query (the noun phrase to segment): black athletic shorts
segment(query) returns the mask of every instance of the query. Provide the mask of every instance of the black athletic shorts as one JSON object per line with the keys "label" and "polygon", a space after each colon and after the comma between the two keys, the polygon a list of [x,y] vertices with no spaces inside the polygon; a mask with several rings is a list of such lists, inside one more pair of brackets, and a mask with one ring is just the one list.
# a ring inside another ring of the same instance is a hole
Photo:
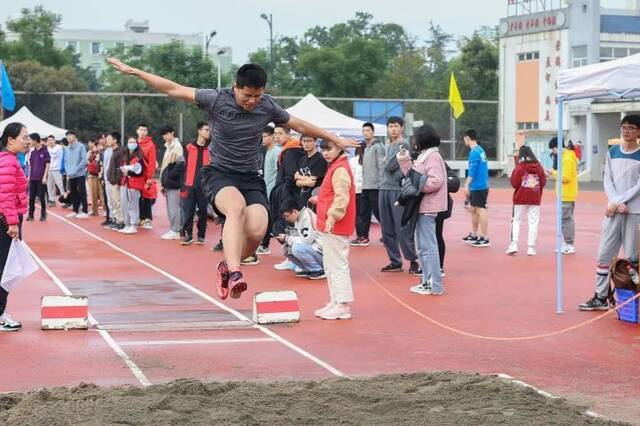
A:
{"label": "black athletic shorts", "polygon": [[201,183],[204,194],[218,216],[225,217],[216,207],[214,202],[215,198],[219,191],[226,187],[235,187],[243,196],[247,206],[258,204],[264,206],[267,211],[269,211],[267,195],[265,182],[257,172],[253,173],[241,172],[243,173],[222,171],[210,165],[201,168]]}
{"label": "black athletic shorts", "polygon": [[488,194],[489,190],[485,189],[486,190],[480,190],[470,191],[469,203],[471,207],[481,208],[486,209],[487,205]]}

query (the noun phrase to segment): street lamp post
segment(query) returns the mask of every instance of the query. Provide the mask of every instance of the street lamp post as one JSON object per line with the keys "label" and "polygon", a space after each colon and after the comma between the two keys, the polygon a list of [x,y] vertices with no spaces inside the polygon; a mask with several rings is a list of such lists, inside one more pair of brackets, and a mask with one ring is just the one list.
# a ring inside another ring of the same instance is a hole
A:
{"label": "street lamp post", "polygon": [[213,30],[209,34],[205,36],[205,58],[209,57],[208,56],[208,51],[210,43],[217,33],[217,31]]}
{"label": "street lamp post", "polygon": [[268,14],[263,13],[259,16],[267,22],[269,26],[270,38],[270,58],[271,66],[273,67],[274,62],[273,51],[273,21],[272,14],[266,15]]}
{"label": "street lamp post", "polygon": [[220,56],[226,53],[228,49],[226,48],[223,48],[219,49],[216,56],[217,56],[217,88],[220,89],[221,85],[221,73]]}

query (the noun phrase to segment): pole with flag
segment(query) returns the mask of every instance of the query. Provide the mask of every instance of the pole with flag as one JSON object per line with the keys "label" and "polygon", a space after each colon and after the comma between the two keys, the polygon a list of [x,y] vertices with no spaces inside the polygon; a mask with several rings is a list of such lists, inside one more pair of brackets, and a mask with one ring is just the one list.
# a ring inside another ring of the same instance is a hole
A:
{"label": "pole with flag", "polygon": [[0,59],[0,120],[4,120],[4,110],[14,111],[16,105],[15,96],[10,82],[9,77],[3,62]]}
{"label": "pole with flag", "polygon": [[450,77],[449,98],[449,102],[451,110],[450,123],[450,140],[452,141],[451,148],[451,160],[455,160],[456,154],[456,120],[464,113],[465,109],[453,72],[452,72]]}

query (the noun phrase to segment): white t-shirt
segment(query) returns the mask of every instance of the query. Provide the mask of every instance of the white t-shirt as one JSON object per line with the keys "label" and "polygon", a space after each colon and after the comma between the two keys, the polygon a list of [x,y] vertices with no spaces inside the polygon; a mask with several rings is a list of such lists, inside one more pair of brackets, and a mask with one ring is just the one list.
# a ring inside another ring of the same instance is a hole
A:
{"label": "white t-shirt", "polygon": [[51,159],[50,162],[50,166],[49,171],[60,171],[61,169],[62,153],[63,155],[62,147],[57,144],[52,148],[47,148]]}

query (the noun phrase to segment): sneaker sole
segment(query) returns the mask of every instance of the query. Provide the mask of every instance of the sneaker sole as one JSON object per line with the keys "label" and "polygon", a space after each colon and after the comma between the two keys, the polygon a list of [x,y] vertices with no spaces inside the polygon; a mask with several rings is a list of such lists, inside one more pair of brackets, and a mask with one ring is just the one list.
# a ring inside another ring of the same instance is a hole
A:
{"label": "sneaker sole", "polygon": [[490,244],[472,244],[471,246],[473,247],[482,248],[490,247]]}
{"label": "sneaker sole", "polygon": [[184,246],[188,246],[193,244],[193,241],[189,242],[181,242],[180,245]]}
{"label": "sneaker sole", "polygon": [[246,291],[248,286],[247,287],[247,283],[243,281],[240,281],[233,285],[233,286],[230,291],[230,297],[233,299],[237,299],[241,297],[242,293]]}
{"label": "sneaker sole", "polygon": [[326,320],[348,320],[352,318],[351,314],[345,314],[347,315],[335,316],[320,316],[321,319]]}
{"label": "sneaker sole", "polygon": [[394,273],[403,272],[402,268],[396,268],[398,269],[381,270],[381,272],[385,273],[390,272]]}
{"label": "sneaker sole", "polygon": [[0,328],[0,332],[16,332],[21,331],[22,327],[17,327],[19,328]]}
{"label": "sneaker sole", "polygon": [[586,307],[582,307],[578,306],[579,310],[584,311],[607,311],[611,308],[605,307],[596,307],[592,308]]}
{"label": "sneaker sole", "polygon": [[324,274],[320,276],[307,276],[306,278],[310,280],[317,280],[326,279],[326,274]]}

